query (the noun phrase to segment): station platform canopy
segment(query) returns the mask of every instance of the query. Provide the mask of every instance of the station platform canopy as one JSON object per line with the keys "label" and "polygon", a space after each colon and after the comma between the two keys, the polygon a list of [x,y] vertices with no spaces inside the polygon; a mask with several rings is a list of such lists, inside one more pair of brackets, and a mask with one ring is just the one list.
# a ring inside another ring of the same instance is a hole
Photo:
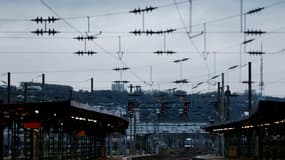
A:
{"label": "station platform canopy", "polygon": [[23,128],[31,128],[35,129],[43,126],[46,128],[62,128],[65,132],[74,133],[79,133],[80,131],[84,131],[84,134],[91,135],[104,135],[108,133],[117,132],[124,132],[128,127],[128,121],[121,117],[113,115],[103,113],[90,109],[82,108],[76,105],[70,101],[62,101],[58,102],[47,102],[33,103],[11,104],[0,104],[0,127],[4,127],[9,125],[13,120],[17,120],[23,122]]}
{"label": "station platform canopy", "polygon": [[236,121],[230,121],[222,123],[210,125],[205,127],[203,127],[203,129],[209,132],[230,132],[243,129],[248,129],[265,128],[269,128],[275,126],[284,126],[285,124],[285,101],[278,101],[260,100],[256,111],[248,116],[240,120]]}

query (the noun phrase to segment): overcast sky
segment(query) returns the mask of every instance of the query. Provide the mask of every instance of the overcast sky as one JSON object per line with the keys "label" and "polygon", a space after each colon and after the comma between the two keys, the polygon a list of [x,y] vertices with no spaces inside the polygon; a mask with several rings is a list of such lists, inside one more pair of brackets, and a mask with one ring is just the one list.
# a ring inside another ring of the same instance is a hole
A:
{"label": "overcast sky", "polygon": [[[77,89],[89,90],[90,78],[94,76],[95,90],[111,89],[112,81],[120,80],[120,73],[111,69],[118,67],[131,67],[129,71],[123,72],[123,80],[127,80],[136,85],[141,85],[146,90],[150,90],[151,76],[153,81],[152,88],[163,90],[175,87],[180,89],[180,85],[171,82],[180,79],[180,64],[173,63],[174,59],[191,58],[182,63],[182,79],[188,79],[191,83],[183,85],[182,89],[190,93],[214,91],[217,87],[205,83],[192,90],[193,86],[200,82],[205,82],[211,77],[224,71],[226,84],[229,84],[233,92],[242,92],[248,87],[240,81],[247,81],[247,66],[242,66],[241,75],[239,67],[230,71],[226,71],[229,67],[240,64],[240,47],[245,35],[241,33],[240,16],[240,0],[192,0],[192,24],[190,36],[195,36],[191,40],[186,33],[189,29],[189,4],[187,0],[72,0],[27,0],[0,0],[0,80],[6,81],[8,72],[12,72],[12,84],[17,85],[22,81],[31,81],[40,82],[42,73],[46,74],[46,83],[70,85]],[[263,11],[250,15],[246,15],[246,28],[252,30],[263,30],[268,33],[258,36],[246,36],[247,40],[253,38],[256,39],[247,45],[247,51],[260,51],[261,47],[267,53],[263,56],[264,64],[264,94],[268,95],[284,97],[285,81],[284,53],[285,27],[284,14],[285,1],[279,0],[249,0],[244,2],[243,9],[244,13],[255,8],[266,7]],[[136,36],[128,32],[135,30],[142,30],[142,14],[133,14],[127,12],[136,8],[144,8],[148,6],[159,7],[155,10],[144,14],[145,30],[155,30],[177,29],[174,33],[166,35],[166,50],[172,50],[178,53],[171,55],[159,55],[153,54],[154,50],[164,50],[164,36],[160,35],[144,36],[146,35]],[[53,36],[44,35],[40,36],[30,33],[38,28],[44,28],[44,24],[37,24],[29,20],[38,17],[46,18],[51,15],[62,19],[46,26],[62,32]],[[242,47],[242,65],[250,61],[253,63],[253,89],[260,93],[260,56],[249,56]],[[84,35],[88,32],[88,15],[90,19],[90,29],[88,35],[96,35],[101,32],[94,41],[87,41],[86,48],[99,53],[92,56],[79,56],[73,53],[84,48],[84,42],[72,39],[77,36]],[[204,54],[204,34],[198,34],[205,29],[203,24],[206,24],[206,51],[208,55]],[[121,39],[121,49],[124,53],[121,62],[117,54],[119,47],[119,35]]]}

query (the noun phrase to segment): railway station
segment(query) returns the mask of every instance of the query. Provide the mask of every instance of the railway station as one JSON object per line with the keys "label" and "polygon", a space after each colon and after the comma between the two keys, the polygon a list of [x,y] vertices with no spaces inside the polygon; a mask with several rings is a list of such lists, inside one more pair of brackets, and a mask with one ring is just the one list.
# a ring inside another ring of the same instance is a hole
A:
{"label": "railway station", "polygon": [[60,102],[25,103],[19,104],[0,104],[1,116],[0,123],[1,129],[0,136],[1,136],[0,140],[2,144],[0,148],[0,159],[25,159],[29,160],[36,159],[93,159],[106,156],[105,138],[112,133],[124,133],[126,128],[128,127],[128,123],[125,119],[111,115],[98,112],[91,109],[81,107],[71,101],[64,101]]}
{"label": "railway station", "polygon": [[284,159],[285,157],[285,118],[285,101],[271,101],[263,100],[259,102],[257,110],[247,117],[238,121],[234,121],[213,125],[208,126],[204,128],[207,131],[217,135],[220,137],[219,145],[218,146],[223,148],[224,153],[222,153],[226,158],[239,159]]}

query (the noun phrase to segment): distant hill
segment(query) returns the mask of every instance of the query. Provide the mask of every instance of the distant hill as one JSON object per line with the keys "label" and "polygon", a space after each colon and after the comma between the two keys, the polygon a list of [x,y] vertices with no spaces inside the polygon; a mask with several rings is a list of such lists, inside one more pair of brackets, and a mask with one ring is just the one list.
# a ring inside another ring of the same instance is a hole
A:
{"label": "distant hill", "polygon": [[[155,119],[157,119],[161,122],[204,122],[215,121],[217,117],[216,109],[217,93],[213,92],[201,94],[196,94],[188,95],[182,91],[177,91],[174,93],[170,93],[157,91],[151,92],[144,92],[136,93],[131,95],[126,92],[122,92],[106,90],[95,91],[91,93],[87,91],[73,91],[72,87],[68,86],[51,84],[46,84],[44,100],[47,101],[58,101],[71,99],[81,103],[87,103],[92,106],[99,105],[104,106],[108,109],[115,109],[118,107],[125,109],[129,101],[135,102],[133,107],[139,111],[139,120],[145,122],[151,122]],[[236,96],[230,97],[230,103],[229,114],[230,120],[235,120],[240,118],[247,109],[247,94],[243,93]],[[43,100],[42,88],[40,83],[27,82],[28,89],[27,92],[27,102],[39,102]],[[24,82],[19,87],[11,86],[11,103],[23,103],[25,94],[24,89]],[[0,85],[0,102],[7,103],[7,88]],[[189,102],[188,112],[183,114],[179,114],[184,105],[184,102]],[[257,106],[257,104],[259,97],[256,93],[253,96],[253,106]],[[164,104],[164,113],[157,114],[161,109],[162,104]],[[263,97],[263,99],[274,99],[281,100],[280,98],[270,97]]]}

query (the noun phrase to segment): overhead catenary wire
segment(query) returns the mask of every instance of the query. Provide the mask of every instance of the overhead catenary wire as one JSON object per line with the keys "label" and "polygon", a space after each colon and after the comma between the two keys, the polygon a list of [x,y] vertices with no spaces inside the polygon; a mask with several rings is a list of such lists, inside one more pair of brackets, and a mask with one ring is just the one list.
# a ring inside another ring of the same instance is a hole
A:
{"label": "overhead catenary wire", "polygon": [[[75,52],[74,51],[0,51],[0,54],[11,55],[19,54],[20,55],[44,55],[42,54],[55,55],[65,54],[72,55],[70,54]],[[124,54],[132,55],[136,56],[137,55],[153,55],[153,52],[151,51],[124,51]],[[239,54],[241,53],[237,51],[209,51],[206,53],[211,54],[219,54],[234,55]],[[285,55],[285,52],[283,51],[263,51],[267,53],[266,54],[265,56],[274,55]],[[175,54],[187,54],[185,55],[191,54],[204,53],[202,52],[198,52],[189,50],[185,50],[183,51],[176,51],[177,53]],[[117,55],[117,51],[111,51],[105,52],[107,51],[103,51],[101,52],[97,52],[97,54],[102,54]],[[241,52],[243,54],[248,54],[248,52]]]}
{"label": "overhead catenary wire", "polygon": [[45,6],[59,18],[71,28],[76,31],[82,35],[83,35],[83,32],[82,32],[67,21],[62,17],[52,8],[43,0],[40,0],[41,3]]}
{"label": "overhead catenary wire", "polygon": [[[60,18],[68,25],[73,29],[76,31],[77,31],[83,35],[81,31],[72,25],[67,21],[60,16],[57,12],[46,3],[42,0],[40,0],[43,4],[57,16]],[[104,51],[105,51],[105,53],[118,60],[126,66],[128,65],[123,61],[121,60],[117,57],[111,54],[109,54],[109,52],[104,48],[95,42],[94,41],[90,41],[94,44],[99,48]],[[145,81],[140,77],[133,71],[130,68],[130,71],[134,76],[140,80],[145,84],[147,84],[147,82]]]}
{"label": "overhead catenary wire", "polygon": [[[206,59],[205,60],[204,54],[206,53],[201,54],[198,47],[197,46],[194,41],[190,36],[190,32],[188,32],[187,28],[188,28],[185,23],[182,16],[180,11],[178,5],[175,5],[177,12],[179,16],[181,22],[183,26],[183,28],[188,37],[188,38],[190,41],[192,45],[197,52],[197,54],[198,52],[204,61],[204,63],[206,66],[208,74],[209,74],[210,70],[209,71],[209,66]],[[175,4],[176,4],[176,0],[173,0]],[[204,25],[207,23],[202,24]],[[205,32],[204,34],[206,34]]]}
{"label": "overhead catenary wire", "polygon": [[[220,54],[236,54],[232,52],[227,53],[223,52],[225,53],[217,53]],[[147,53],[143,53],[144,51],[140,52],[137,52],[137,54],[149,54]],[[191,55],[192,53],[195,54],[195,52],[190,52]],[[186,54],[186,52],[184,53],[180,53],[182,54]],[[279,54],[283,54],[281,53],[276,53]],[[184,31],[183,34],[185,34]],[[110,52],[110,53],[114,54],[111,52]],[[130,54],[132,53],[127,53]],[[181,31],[180,33],[182,33]],[[67,52],[66,54],[68,54]],[[207,31],[207,33],[208,33],[208,32]],[[103,52],[102,51],[102,53],[103,53]],[[201,51],[201,53],[202,53],[202,52]],[[210,52],[209,51],[209,53],[210,53]],[[65,54],[65,53],[64,52],[64,54]]]}
{"label": "overhead catenary wire", "polygon": [[[67,21],[64,19],[68,19],[68,17],[63,17],[59,16],[57,12],[54,10],[46,3],[42,0],[39,0],[47,7],[51,10],[54,14],[60,18],[68,25],[74,30],[77,32],[67,31],[66,32],[62,31],[60,32],[63,33],[79,33],[83,34],[81,31],[72,25]],[[206,21],[200,23],[194,24],[192,24],[192,27],[204,25],[205,23],[207,24],[219,22],[230,19],[235,18],[240,16],[240,14],[236,14],[234,15],[228,16],[215,19]],[[208,33],[213,34],[228,34],[232,33],[233,34],[241,34],[241,32],[239,31],[207,31],[207,35]],[[268,8],[285,3],[285,1],[281,0],[283,1],[276,2],[263,7],[264,8]],[[104,33],[115,34],[120,34],[124,33],[128,34],[128,31],[124,32],[120,31],[104,31]],[[0,33],[27,33],[30,31],[0,31]],[[174,6],[177,8],[178,6],[176,5],[186,3],[189,1],[176,2],[175,0],[175,3],[173,3],[165,6]],[[186,26],[182,17],[181,13],[179,13],[181,18],[180,19],[182,18],[184,24],[183,27],[176,27],[177,30],[185,30],[185,28],[189,27],[190,26]],[[268,35],[268,33],[273,34],[278,34],[285,33],[285,32],[267,32]],[[182,32],[176,31],[174,34],[185,34],[185,32],[184,31]],[[91,17],[93,16],[84,16],[81,18]],[[195,32],[195,31],[192,33],[201,33],[199,32]],[[31,21],[28,19],[23,19],[29,21]],[[158,8],[165,7],[163,6],[162,6]],[[10,18],[12,21],[13,19],[14,18]],[[14,20],[17,20],[16,17]],[[9,18],[7,18],[8,21],[9,19]],[[128,13],[127,10],[126,13]],[[247,12],[243,13],[244,14]],[[1,22],[1,17],[0,20]]]}
{"label": "overhead catenary wire", "polygon": [[[61,18],[68,19],[86,19],[87,17],[92,18],[101,17],[112,16],[116,16],[125,14],[129,14],[129,11],[127,10],[123,10],[125,11],[117,11],[106,13],[99,14],[95,15],[89,15],[81,16],[67,17],[63,17]],[[159,8],[165,8],[170,7],[176,5],[172,3],[168,3],[170,4],[166,4],[157,6]],[[189,1],[185,0],[187,1],[183,1],[177,2],[178,5],[187,3]]]}
{"label": "overhead catenary wire", "polygon": [[[129,11],[119,11],[106,13],[94,15],[77,16],[71,17],[66,17],[58,16],[57,12],[56,12],[42,0],[40,0],[43,4],[47,5],[47,6],[54,14],[60,18],[65,19],[86,19],[87,17],[92,18],[104,16],[108,16],[124,14],[128,14]],[[192,27],[203,25],[205,23],[209,24],[210,23],[214,23],[230,19],[235,18],[240,16],[240,14],[236,14],[234,15],[228,16],[211,20],[206,21],[196,24],[192,24]],[[182,1],[178,2],[176,1],[173,3],[157,6],[159,8],[165,8],[169,7],[174,6],[176,7],[177,5],[189,3],[189,1],[187,0],[186,1]],[[10,18],[0,18],[0,21],[30,21],[30,19]],[[285,3],[285,1],[283,0],[281,1],[264,6],[264,8],[268,8],[279,5]],[[183,29],[184,27],[184,26],[181,28],[176,28],[179,29]],[[187,27],[189,27],[188,25]]]}

